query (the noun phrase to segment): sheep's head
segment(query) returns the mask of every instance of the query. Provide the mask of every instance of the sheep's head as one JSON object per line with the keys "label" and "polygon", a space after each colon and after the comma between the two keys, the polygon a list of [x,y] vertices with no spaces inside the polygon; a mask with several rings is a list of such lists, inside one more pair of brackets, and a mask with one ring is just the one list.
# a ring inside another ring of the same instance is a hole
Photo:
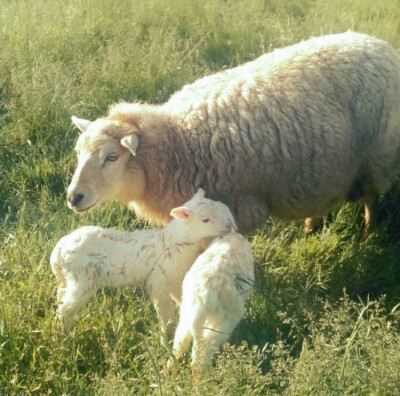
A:
{"label": "sheep's head", "polygon": [[199,238],[216,237],[224,235],[237,230],[236,224],[232,214],[228,207],[223,203],[211,200],[204,197],[204,191],[200,189],[190,200],[180,207],[172,209],[171,216],[185,222],[190,231]]}
{"label": "sheep's head", "polygon": [[[136,149],[138,145],[138,139],[136,135],[126,130],[126,126],[122,123],[107,119],[98,119],[92,122],[74,117],[72,117],[72,121],[82,132],[77,141],[75,149],[78,159],[78,164],[67,192],[68,207],[79,213],[91,210],[107,199],[115,199],[124,202],[140,198],[144,190],[144,174],[138,166],[132,163],[132,159],[136,154]],[[127,181],[133,177],[134,183],[129,183],[129,197],[127,191]],[[129,167],[129,174],[126,173]]]}

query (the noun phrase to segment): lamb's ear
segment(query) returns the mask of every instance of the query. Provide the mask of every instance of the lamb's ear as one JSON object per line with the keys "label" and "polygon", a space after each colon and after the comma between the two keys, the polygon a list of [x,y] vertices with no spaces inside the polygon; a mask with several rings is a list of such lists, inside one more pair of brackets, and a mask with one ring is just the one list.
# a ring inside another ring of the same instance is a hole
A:
{"label": "lamb's ear", "polygon": [[79,117],[72,116],[71,119],[72,121],[75,125],[81,132],[85,132],[91,123],[91,121],[83,119],[77,118]]}
{"label": "lamb's ear", "polygon": [[120,142],[122,146],[126,148],[131,152],[133,156],[136,156],[136,150],[139,144],[139,140],[137,136],[135,134],[131,134],[122,138]]}
{"label": "lamb's ear", "polygon": [[186,207],[178,207],[171,210],[170,215],[176,219],[188,219],[192,214],[192,212]]}
{"label": "lamb's ear", "polygon": [[205,194],[205,191],[201,188],[199,188],[194,196],[194,197],[199,198],[204,198]]}

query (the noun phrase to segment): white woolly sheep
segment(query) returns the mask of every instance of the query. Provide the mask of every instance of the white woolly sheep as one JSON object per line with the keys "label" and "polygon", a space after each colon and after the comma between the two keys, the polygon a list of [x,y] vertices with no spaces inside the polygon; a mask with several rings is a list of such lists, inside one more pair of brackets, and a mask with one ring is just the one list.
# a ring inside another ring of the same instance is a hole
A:
{"label": "white woolly sheep", "polygon": [[221,236],[236,228],[233,217],[226,205],[204,198],[204,192],[200,189],[194,197],[183,206],[172,210],[171,215],[175,218],[163,229],[142,230],[133,232],[125,232],[93,226],[82,227],[61,238],[52,252],[50,260],[51,268],[61,285],[58,289],[57,295],[60,302],[57,313],[66,333],[69,333],[74,322],[74,316],[95,294],[98,289],[104,287],[138,286],[146,288],[153,303],[157,305],[162,330],[170,340],[173,335],[173,327],[174,305],[172,299],[180,301],[182,281],[187,271],[204,248],[203,244],[211,237]]}
{"label": "white woolly sheep", "polygon": [[[291,219],[321,216],[344,199],[355,200],[364,196],[366,228],[373,220],[372,211],[377,194],[386,190],[398,175],[400,140],[400,57],[388,43],[367,35],[348,32],[314,38],[264,55],[249,63],[197,80],[172,96],[166,104],[156,105],[120,103],[112,107],[107,117],[93,122],[73,117],[73,121],[82,132],[77,142],[78,165],[67,193],[68,206],[79,213],[88,210],[110,198],[132,204],[137,214],[154,221],[167,223],[169,210],[185,201],[201,186],[211,198],[222,201],[230,207],[242,232],[248,232],[262,223],[268,215]],[[307,229],[314,227],[311,219],[307,221]]]}
{"label": "white woolly sheep", "polygon": [[[214,240],[204,253],[200,255],[184,278],[182,289],[182,300],[180,308],[180,319],[176,330],[173,347],[173,352],[176,358],[180,360],[193,338],[192,357],[193,374],[198,375],[210,364],[213,354],[229,337],[244,315],[246,301],[254,284],[254,267],[251,246],[247,239],[238,233],[232,233]],[[169,365],[173,364],[171,359]]]}

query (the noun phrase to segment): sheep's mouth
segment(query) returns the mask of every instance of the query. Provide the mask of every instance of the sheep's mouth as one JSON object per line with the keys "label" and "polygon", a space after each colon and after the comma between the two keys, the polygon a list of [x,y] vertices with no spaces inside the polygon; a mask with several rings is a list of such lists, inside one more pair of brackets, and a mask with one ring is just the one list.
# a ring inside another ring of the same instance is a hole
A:
{"label": "sheep's mouth", "polygon": [[90,205],[87,207],[83,209],[75,207],[72,207],[73,210],[78,213],[82,213],[90,211],[92,209],[97,205],[98,201],[97,199],[92,205]]}

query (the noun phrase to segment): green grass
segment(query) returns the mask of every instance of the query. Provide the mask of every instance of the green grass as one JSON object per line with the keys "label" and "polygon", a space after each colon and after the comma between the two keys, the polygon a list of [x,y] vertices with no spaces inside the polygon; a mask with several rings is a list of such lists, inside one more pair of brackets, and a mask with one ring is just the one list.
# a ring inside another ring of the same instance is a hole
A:
{"label": "green grass", "polygon": [[148,1],[80,0],[63,1],[3,0],[0,7],[0,395],[27,394],[233,394],[362,394],[397,394],[400,390],[400,244],[399,183],[380,199],[382,222],[366,241],[361,238],[361,205],[344,205],[337,208],[321,232],[310,236],[303,235],[301,222],[274,221],[252,237],[257,277],[255,290],[248,304],[245,318],[216,358],[215,366],[203,381],[193,385],[187,358],[180,368],[167,373],[164,366],[171,353],[161,340],[155,311],[139,289],[104,290],[80,313],[75,333],[65,339],[56,331],[54,318],[56,282],[48,263],[51,251],[61,236],[84,224],[95,224],[122,229],[143,227],[127,209],[114,203],[107,203],[89,215],[80,217],[66,209],[65,192],[75,165],[72,149],[78,132],[70,124],[70,115],[92,118],[102,115],[110,104],[120,100],[140,100],[156,103],[166,100],[172,92],[203,75],[253,59],[262,53],[313,36],[352,29],[376,35],[400,50],[400,4],[398,0],[332,0],[284,0]]}

